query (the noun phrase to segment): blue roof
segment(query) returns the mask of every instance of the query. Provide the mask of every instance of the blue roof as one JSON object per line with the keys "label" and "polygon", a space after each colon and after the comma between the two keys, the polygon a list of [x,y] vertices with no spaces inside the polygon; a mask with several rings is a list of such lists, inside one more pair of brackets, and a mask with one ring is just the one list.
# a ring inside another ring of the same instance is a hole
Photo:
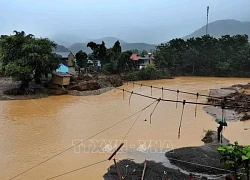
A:
{"label": "blue roof", "polygon": [[69,68],[63,64],[60,64],[60,66],[57,70],[56,68],[56,72],[64,72],[65,73],[69,71]]}
{"label": "blue roof", "polygon": [[62,56],[62,58],[68,58],[68,57],[70,53],[71,52],[57,52],[55,53]]}

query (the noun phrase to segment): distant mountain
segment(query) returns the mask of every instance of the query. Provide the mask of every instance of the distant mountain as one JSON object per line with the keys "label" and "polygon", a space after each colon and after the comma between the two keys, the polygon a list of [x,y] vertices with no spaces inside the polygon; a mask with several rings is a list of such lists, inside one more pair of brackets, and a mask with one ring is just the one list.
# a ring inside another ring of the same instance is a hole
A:
{"label": "distant mountain", "polygon": [[142,43],[125,43],[127,44],[122,44],[121,47],[122,47],[122,51],[131,50],[136,49],[140,51],[144,50],[148,51],[157,49],[156,48],[156,45],[152,44]]}
{"label": "distant mountain", "polygon": [[62,45],[66,47],[67,47],[75,43],[81,42],[85,42],[88,40],[85,38],[70,34],[55,34],[50,36],[49,35],[49,39],[50,39],[57,43],[58,44]]}
{"label": "distant mountain", "polygon": [[[229,35],[246,34],[250,37],[250,22],[243,22],[235,20],[229,19],[227,20],[219,20],[208,24],[208,34],[217,38],[222,36],[223,35]],[[188,35],[183,38],[185,39],[193,37],[199,37],[205,35],[206,31],[206,26],[204,26],[199,29]]]}
{"label": "distant mountain", "polygon": [[87,47],[87,43],[77,43],[73,44],[67,48],[74,54],[75,54],[81,50],[87,53],[88,54],[92,52],[92,50],[91,49]]}
{"label": "distant mountain", "polygon": [[56,50],[56,52],[69,52],[70,50],[62,45],[57,45]]}
{"label": "distant mountain", "polygon": [[104,38],[88,40],[90,41],[83,43],[75,43],[69,46],[68,49],[75,54],[76,53],[81,50],[82,50],[87,53],[91,53],[92,51],[91,49],[87,47],[88,42],[92,41],[99,44],[103,41],[104,43],[105,41],[105,46],[108,48],[112,47],[116,41],[119,41],[121,45],[122,49],[122,51],[137,49],[140,51],[144,50],[151,51],[149,50],[154,50],[156,45],[152,44],[140,43],[129,43],[125,41],[115,37],[104,37]]}

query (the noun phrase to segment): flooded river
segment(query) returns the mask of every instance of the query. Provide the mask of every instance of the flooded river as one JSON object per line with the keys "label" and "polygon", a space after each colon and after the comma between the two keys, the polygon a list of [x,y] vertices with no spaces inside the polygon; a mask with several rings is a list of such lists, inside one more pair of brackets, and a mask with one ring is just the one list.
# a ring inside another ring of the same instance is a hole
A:
{"label": "flooded river", "polygon": [[[129,94],[125,94],[125,100],[123,100],[123,92],[115,89],[104,94],[96,96],[85,96],[80,97],[72,96],[56,96],[42,99],[15,101],[0,101],[0,154],[1,158],[0,165],[1,172],[0,177],[1,180],[8,179],[43,161],[52,156],[118,122],[132,114],[140,110],[152,102],[153,100],[133,95],[129,106]],[[176,148],[186,146],[195,146],[202,145],[201,139],[204,134],[204,130],[210,129],[216,130],[217,126],[212,117],[208,115],[203,111],[202,106],[197,106],[197,117],[194,116],[195,109],[195,105],[186,105],[184,110],[183,121],[180,139],[178,139],[178,128],[183,104],[179,104],[176,110],[176,103],[164,102],[160,102],[155,111],[152,117],[152,124],[149,123],[149,117],[154,105],[143,111],[136,123],[124,140],[125,144],[120,153],[116,155],[116,159],[129,158],[139,161],[146,159],[155,159],[164,162],[165,158],[162,152],[166,149]],[[111,153],[105,152],[103,148],[108,144],[119,144],[126,134],[131,126],[139,114],[82,143],[81,147],[77,146],[15,178],[22,180],[40,180],[49,178],[108,158]],[[145,84],[206,94],[210,88],[228,87],[234,84],[246,83],[250,82],[250,79],[222,78],[181,77],[171,80],[144,81]],[[72,179],[76,180],[89,179],[103,179],[102,176],[114,161],[109,161],[80,170],[57,178],[61,180]],[[246,122],[228,123],[228,127],[225,129],[224,134],[230,141],[239,141],[240,144],[250,144],[250,130],[244,132],[244,128],[250,127],[250,121]],[[121,87],[131,91],[138,92],[143,94],[150,95],[150,88],[146,87],[134,86],[131,84]],[[179,100],[195,101],[197,97],[190,95],[179,94]],[[164,98],[176,100],[176,93],[164,91]],[[141,153],[138,148],[142,144],[143,140],[146,147],[151,147],[147,150],[154,153]],[[153,90],[153,97],[161,97],[161,90]],[[199,102],[206,102],[206,98],[199,98]]]}

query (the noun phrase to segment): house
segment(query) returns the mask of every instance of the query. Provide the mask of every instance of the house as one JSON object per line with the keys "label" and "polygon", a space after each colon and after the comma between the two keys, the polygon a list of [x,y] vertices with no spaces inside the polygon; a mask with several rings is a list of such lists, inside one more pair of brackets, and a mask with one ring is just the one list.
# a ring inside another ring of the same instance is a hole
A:
{"label": "house", "polygon": [[59,85],[63,87],[64,86],[66,86],[70,84],[70,79],[71,75],[67,73],[63,72],[56,72],[52,74],[52,80],[53,84]]}
{"label": "house", "polygon": [[151,53],[147,53],[149,54],[144,56],[140,56],[137,54],[132,54],[130,58],[130,59],[134,61],[137,68],[140,69],[143,67],[144,67],[148,64],[153,64],[154,58],[154,57]]}
{"label": "house", "polygon": [[[68,69],[68,71],[67,72],[74,75],[76,72],[75,68],[75,64],[74,55],[70,52],[57,52],[55,53],[61,56],[61,62],[62,62],[59,69],[55,70],[58,72],[63,72],[58,70],[62,67],[64,68],[64,70],[67,68],[63,67],[66,66]],[[62,66],[63,64],[64,66]]]}

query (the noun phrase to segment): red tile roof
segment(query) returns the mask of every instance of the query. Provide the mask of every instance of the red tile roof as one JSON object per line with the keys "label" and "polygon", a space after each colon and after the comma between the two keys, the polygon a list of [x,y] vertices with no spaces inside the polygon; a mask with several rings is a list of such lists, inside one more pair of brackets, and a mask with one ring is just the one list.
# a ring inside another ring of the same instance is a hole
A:
{"label": "red tile roof", "polygon": [[132,54],[130,58],[131,59],[135,61],[136,59],[136,61],[139,60],[139,56],[136,54]]}

